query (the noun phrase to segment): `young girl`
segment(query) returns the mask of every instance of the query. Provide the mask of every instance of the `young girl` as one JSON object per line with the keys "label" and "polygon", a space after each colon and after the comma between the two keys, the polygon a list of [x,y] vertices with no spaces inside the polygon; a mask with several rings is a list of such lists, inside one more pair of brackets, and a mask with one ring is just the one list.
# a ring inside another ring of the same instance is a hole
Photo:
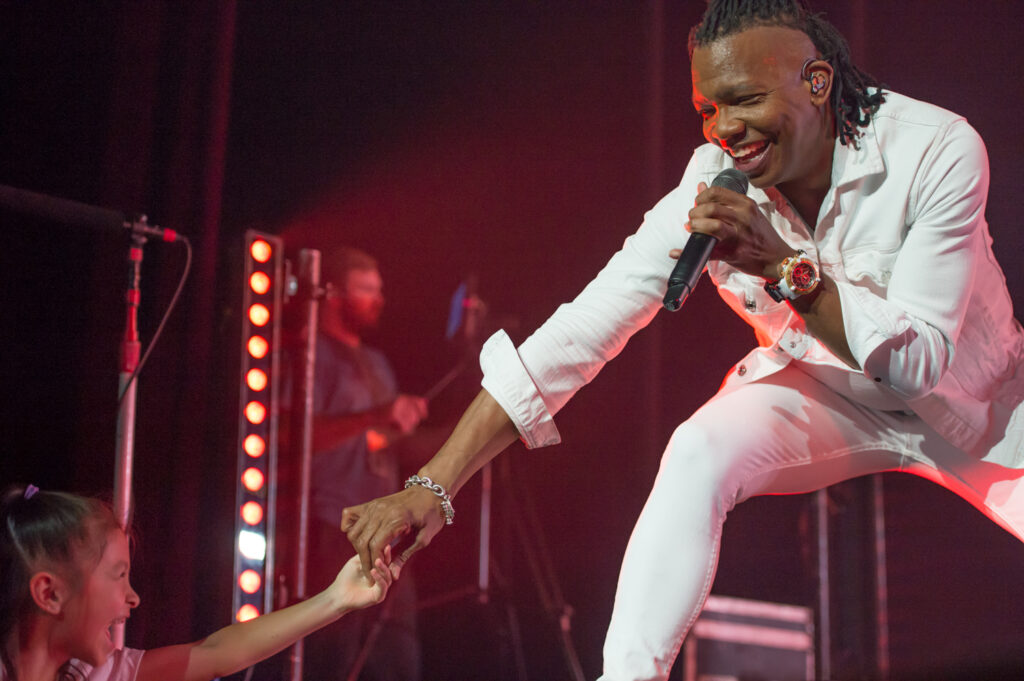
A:
{"label": "young girl", "polygon": [[239,671],[279,651],[349,611],[382,602],[394,575],[380,559],[368,578],[362,574],[357,556],[346,563],[330,587],[306,601],[243,623],[232,624],[197,642],[144,651],[131,649],[115,650],[110,629],[128,618],[140,599],[129,583],[130,557],[127,536],[118,526],[110,508],[100,501],[66,493],[40,491],[32,486],[10,490],[0,502],[0,681],[59,681],[70,680],[107,681],[204,681]]}

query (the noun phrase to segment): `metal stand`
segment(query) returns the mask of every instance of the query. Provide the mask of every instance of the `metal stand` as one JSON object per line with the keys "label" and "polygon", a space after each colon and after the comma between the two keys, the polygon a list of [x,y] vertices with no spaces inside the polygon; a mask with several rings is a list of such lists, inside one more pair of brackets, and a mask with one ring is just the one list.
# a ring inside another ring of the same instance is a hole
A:
{"label": "metal stand", "polygon": [[[295,599],[301,601],[307,598],[307,575],[309,540],[309,516],[312,458],[312,439],[314,379],[319,302],[321,295],[321,254],[319,250],[303,249],[299,255],[298,294],[304,305],[303,343],[302,354],[297,358],[293,375],[300,378],[295,395],[292,412],[299,417],[293,420],[293,446],[298,453],[299,465],[299,482],[296,530]],[[301,681],[303,677],[304,639],[299,638],[291,648],[288,678],[292,681]]]}
{"label": "metal stand", "polygon": [[[133,233],[128,255],[128,283],[125,295],[126,319],[120,348],[119,385],[119,404],[116,437],[116,449],[114,483],[114,510],[116,519],[122,528],[130,527],[133,511],[132,487],[138,379],[135,375],[139,362],[141,345],[137,325],[138,313],[141,297],[140,283],[143,248],[147,239],[139,233]],[[124,646],[124,623],[119,623],[112,629],[112,636],[115,647],[120,648]]]}

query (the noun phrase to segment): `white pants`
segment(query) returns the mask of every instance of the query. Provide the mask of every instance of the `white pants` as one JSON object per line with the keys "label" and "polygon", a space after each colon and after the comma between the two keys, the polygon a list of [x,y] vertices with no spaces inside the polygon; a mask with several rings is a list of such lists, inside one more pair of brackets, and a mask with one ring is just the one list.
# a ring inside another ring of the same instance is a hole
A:
{"label": "white pants", "polygon": [[762,381],[733,388],[725,388],[676,429],[664,453],[654,486],[632,533],[623,559],[612,617],[604,647],[604,681],[666,680],[685,636],[703,607],[715,574],[722,527],[727,513],[739,502],[756,495],[808,492],[854,477],[887,470],[899,470],[922,475],[954,491],[1022,540],[1024,527],[1013,527],[983,495],[1006,476],[1017,479],[1021,472],[981,463],[947,443],[913,414],[872,410],[846,399],[791,365]]}

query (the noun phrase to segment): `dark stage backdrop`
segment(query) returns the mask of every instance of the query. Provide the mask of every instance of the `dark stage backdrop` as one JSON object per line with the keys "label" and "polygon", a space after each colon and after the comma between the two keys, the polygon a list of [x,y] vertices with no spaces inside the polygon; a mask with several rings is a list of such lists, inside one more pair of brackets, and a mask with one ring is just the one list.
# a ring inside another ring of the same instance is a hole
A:
{"label": "dark stage backdrop", "polygon": [[[704,4],[687,2],[103,3],[0,3],[0,183],[150,216],[152,221],[190,235],[197,258],[181,304],[140,380],[136,477],[138,542],[133,573],[143,603],[128,627],[128,644],[147,647],[198,637],[230,621],[236,385],[242,233],[251,226],[283,234],[292,248],[348,243],[375,253],[382,262],[389,305],[375,343],[392,357],[404,391],[424,391],[447,371],[455,351],[444,339],[448,297],[472,273],[494,321],[520,340],[595,274],[657,198],[674,186],[701,135],[691,106],[685,41]],[[533,453],[514,446],[497,470],[495,556],[503,581],[496,602],[516,605],[531,678],[566,678],[556,624],[543,608],[516,523],[526,489],[542,522],[526,532],[545,544],[565,598],[575,611],[572,634],[588,677],[597,677],[619,560],[671,429],[714,391],[725,372],[754,341],[705,283],[678,314],[660,316],[557,418],[565,444]],[[2,213],[4,279],[0,483],[17,482],[109,495],[113,477],[117,344],[122,325],[126,246],[119,237]],[[1019,608],[1024,547],[947,492],[904,475],[884,477],[888,532],[892,679],[996,678],[1024,667],[1024,609]],[[965,114],[987,141],[993,167],[988,220],[1019,311],[1024,294],[1015,201],[1024,133],[1016,119],[1024,4],[862,0],[816,3],[850,39],[857,61],[892,88]],[[716,592],[813,606],[816,592],[806,496],[747,501],[729,517]],[[511,667],[505,610],[464,600],[423,611],[426,678],[503,678]],[[461,519],[416,560],[423,597],[438,596],[472,581],[476,552],[476,482],[457,501]],[[147,342],[169,299],[184,257],[180,247],[154,243],[146,247],[140,327]],[[434,403],[432,425],[443,429],[474,389],[470,375]],[[836,678],[867,678],[850,658],[858,637],[845,630]],[[847,602],[870,598],[870,590],[853,577],[836,581]],[[851,494],[836,494],[833,511],[840,516]]]}

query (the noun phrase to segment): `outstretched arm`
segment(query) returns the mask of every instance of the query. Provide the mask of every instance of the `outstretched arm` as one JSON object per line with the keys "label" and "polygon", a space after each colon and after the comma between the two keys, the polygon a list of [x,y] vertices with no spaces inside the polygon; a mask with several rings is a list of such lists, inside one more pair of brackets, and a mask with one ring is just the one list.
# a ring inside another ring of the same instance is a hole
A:
{"label": "outstretched arm", "polygon": [[[414,532],[414,542],[394,559],[398,570],[414,553],[428,544],[441,528],[444,518],[439,497],[423,487],[414,486],[397,493],[357,506],[344,509],[341,527],[357,551],[364,567],[377,563],[393,540]],[[514,425],[500,405],[485,390],[481,390],[465,412],[450,437],[434,457],[419,470],[418,474],[439,484],[453,496],[475,472],[517,439],[518,434]]]}
{"label": "outstretched arm", "polygon": [[149,650],[143,655],[137,679],[141,681],[208,681],[213,678],[230,674],[250,666],[282,650],[299,639],[336,620],[347,612],[381,602],[393,580],[393,574],[385,564],[390,558],[390,551],[385,551],[373,570],[365,573],[361,570],[358,557],[354,557],[345,564],[332,585],[319,594],[302,602],[243,623],[232,624],[197,642]]}

